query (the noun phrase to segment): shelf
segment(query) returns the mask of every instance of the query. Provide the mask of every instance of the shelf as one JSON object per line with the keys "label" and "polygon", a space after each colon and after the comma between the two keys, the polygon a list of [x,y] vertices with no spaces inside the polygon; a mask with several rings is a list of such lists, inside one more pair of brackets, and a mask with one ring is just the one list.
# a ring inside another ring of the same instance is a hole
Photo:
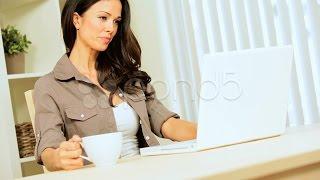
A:
{"label": "shelf", "polygon": [[12,74],[8,75],[8,78],[9,80],[18,79],[32,78],[36,78],[41,77],[47,74],[47,72],[41,72],[39,73],[30,73],[16,74]]}
{"label": "shelf", "polygon": [[38,1],[40,0],[0,0],[0,11],[4,11],[19,7],[24,5]]}
{"label": "shelf", "polygon": [[31,122],[30,119],[29,112],[27,106],[25,97],[24,93],[29,90],[34,89],[34,86],[38,78],[28,78],[24,79],[18,79],[10,80],[8,81],[9,85],[12,109],[13,117],[13,121],[17,124],[25,122]]}
{"label": "shelf", "polygon": [[28,162],[35,161],[35,157],[33,156],[29,156],[31,157],[21,158],[20,157],[20,162],[23,163]]}
{"label": "shelf", "polygon": [[15,179],[20,177],[43,173],[42,167],[35,161],[35,157],[20,158],[15,128],[15,124],[26,122],[30,122],[30,118],[28,109],[26,103],[24,92],[34,88],[36,81],[41,77],[52,71],[60,57],[64,54],[66,50],[63,39],[60,20],[61,14],[61,8],[66,0],[0,0],[0,26],[4,27],[8,25],[14,25],[21,33],[26,34],[27,38],[32,42],[25,56],[25,73],[17,74],[8,74],[6,69],[5,56],[2,43],[2,39],[0,37],[0,59],[4,61],[0,61],[0,85],[1,89],[0,98],[2,102],[0,105],[0,113],[2,118],[0,121],[0,127],[6,127],[1,129],[0,142],[1,152],[4,158],[2,163],[10,166],[0,166],[0,179]]}
{"label": "shelf", "polygon": [[[59,1],[55,0],[19,0],[24,2],[24,4],[19,6],[19,8],[15,8],[1,12],[0,9],[0,24],[4,26],[10,25],[14,25],[21,33],[26,35],[27,37],[32,43],[29,47],[27,53],[25,53],[25,72],[33,73],[38,72],[48,72],[52,70],[56,64],[56,63],[65,52],[65,47],[62,34],[60,18],[56,18],[61,16],[60,12]],[[12,1],[10,0],[0,0],[0,3],[6,4]],[[39,24],[45,24],[45,26],[39,26]],[[18,3],[18,0],[13,1]]]}

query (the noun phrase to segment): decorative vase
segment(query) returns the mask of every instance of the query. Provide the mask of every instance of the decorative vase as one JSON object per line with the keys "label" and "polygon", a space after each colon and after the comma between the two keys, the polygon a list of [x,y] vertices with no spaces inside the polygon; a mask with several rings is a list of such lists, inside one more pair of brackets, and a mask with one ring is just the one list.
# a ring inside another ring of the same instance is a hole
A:
{"label": "decorative vase", "polygon": [[8,74],[20,74],[25,72],[25,58],[24,53],[17,53],[19,54],[11,55],[5,55],[7,71]]}

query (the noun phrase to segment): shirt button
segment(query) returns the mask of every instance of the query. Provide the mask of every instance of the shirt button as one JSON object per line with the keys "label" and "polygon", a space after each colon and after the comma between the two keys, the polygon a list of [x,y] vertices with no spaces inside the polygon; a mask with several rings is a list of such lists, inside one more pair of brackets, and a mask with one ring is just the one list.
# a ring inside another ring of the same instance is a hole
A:
{"label": "shirt button", "polygon": [[123,97],[123,94],[121,93],[119,93],[119,97]]}
{"label": "shirt button", "polygon": [[81,114],[81,118],[84,118],[84,114]]}
{"label": "shirt button", "polygon": [[142,122],[142,121],[140,120],[139,122],[141,126]]}
{"label": "shirt button", "polygon": [[148,136],[146,136],[145,139],[148,140],[151,138]]}
{"label": "shirt button", "polygon": [[40,137],[40,133],[39,133],[36,135],[38,139]]}

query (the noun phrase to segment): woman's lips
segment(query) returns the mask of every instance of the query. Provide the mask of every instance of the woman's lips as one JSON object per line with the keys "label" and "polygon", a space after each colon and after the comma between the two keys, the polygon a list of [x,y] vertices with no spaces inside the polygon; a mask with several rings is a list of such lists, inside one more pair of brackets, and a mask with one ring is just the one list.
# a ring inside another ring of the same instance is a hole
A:
{"label": "woman's lips", "polygon": [[101,41],[102,39],[103,43],[108,44],[111,40],[111,38],[103,37],[101,37]]}

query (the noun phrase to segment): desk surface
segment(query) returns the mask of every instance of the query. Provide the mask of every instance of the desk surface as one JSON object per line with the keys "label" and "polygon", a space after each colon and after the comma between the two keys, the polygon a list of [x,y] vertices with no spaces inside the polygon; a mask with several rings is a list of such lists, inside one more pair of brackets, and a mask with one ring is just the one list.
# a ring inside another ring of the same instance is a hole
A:
{"label": "desk surface", "polygon": [[124,160],[120,160],[118,164],[110,169],[106,169],[93,167],[86,167],[82,169],[71,171],[62,171],[26,177],[22,179],[57,179],[61,178],[66,179],[102,179],[110,177],[116,179],[139,179],[143,178],[154,179],[174,178],[175,179],[216,177],[223,178],[231,177],[236,179],[243,178],[255,178],[260,176],[267,175],[292,169],[320,162],[320,124],[317,125],[289,128],[284,135],[267,139],[213,149],[199,152],[191,153],[167,155],[143,157],[135,157],[131,159]]}

